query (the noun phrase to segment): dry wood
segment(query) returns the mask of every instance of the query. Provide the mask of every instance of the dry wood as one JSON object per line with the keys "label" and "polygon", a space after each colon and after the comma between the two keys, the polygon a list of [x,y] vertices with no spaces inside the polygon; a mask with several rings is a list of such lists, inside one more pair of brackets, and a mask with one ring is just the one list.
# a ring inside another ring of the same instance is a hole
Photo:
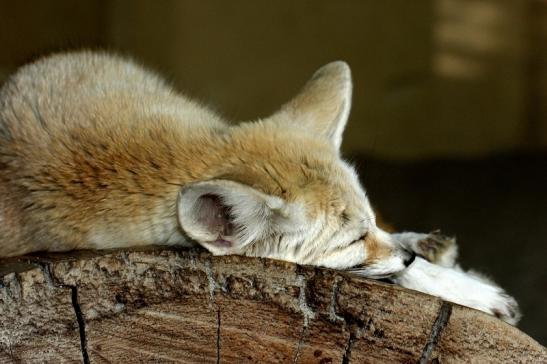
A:
{"label": "dry wood", "polygon": [[299,266],[285,262],[241,257],[213,257],[203,252],[152,249],[137,251],[120,251],[36,257],[0,262],[0,363],[25,362],[49,362],[132,363],[136,362],[287,363],[470,362],[547,362],[547,351],[527,335],[495,318],[476,311],[395,286],[350,276],[330,270]]}

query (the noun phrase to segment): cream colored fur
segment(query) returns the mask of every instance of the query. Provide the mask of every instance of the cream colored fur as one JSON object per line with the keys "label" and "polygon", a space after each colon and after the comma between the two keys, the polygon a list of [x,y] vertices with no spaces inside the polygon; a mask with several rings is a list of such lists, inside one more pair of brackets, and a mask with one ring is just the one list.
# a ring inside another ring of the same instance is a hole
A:
{"label": "cream colored fur", "polygon": [[[361,275],[375,278],[396,276],[403,285],[421,288],[411,277],[430,272],[421,261],[405,270],[417,253],[423,255],[418,245],[412,243],[413,235],[392,235],[379,228],[365,193],[353,168],[341,159],[339,150],[350,109],[352,85],[349,67],[343,62],[331,63],[318,70],[300,93],[269,118],[231,126],[213,112],[176,92],[160,78],[132,62],[104,53],[77,52],[50,56],[22,68],[3,86],[0,95],[0,256],[14,256],[36,251],[65,251],[73,249],[103,249],[155,244],[201,245],[214,254],[236,254],[265,257],[339,269],[351,269]],[[511,301],[501,299],[503,290],[495,298],[476,296],[480,304],[468,304],[511,321],[516,305]],[[443,249],[432,261],[447,259]],[[462,272],[464,279],[476,280]]]}

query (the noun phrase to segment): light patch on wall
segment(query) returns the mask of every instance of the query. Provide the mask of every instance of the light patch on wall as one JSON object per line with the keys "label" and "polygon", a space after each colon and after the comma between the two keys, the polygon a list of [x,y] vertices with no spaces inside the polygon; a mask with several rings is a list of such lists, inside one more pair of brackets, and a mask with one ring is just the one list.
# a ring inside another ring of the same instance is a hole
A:
{"label": "light patch on wall", "polygon": [[433,58],[433,69],[437,75],[449,78],[466,79],[475,78],[483,74],[487,60],[483,57],[496,53],[507,45],[504,26],[508,21],[506,12],[502,2],[489,0],[476,1],[462,0],[438,0],[434,2],[435,10],[435,23],[433,27],[434,47],[436,51]]}

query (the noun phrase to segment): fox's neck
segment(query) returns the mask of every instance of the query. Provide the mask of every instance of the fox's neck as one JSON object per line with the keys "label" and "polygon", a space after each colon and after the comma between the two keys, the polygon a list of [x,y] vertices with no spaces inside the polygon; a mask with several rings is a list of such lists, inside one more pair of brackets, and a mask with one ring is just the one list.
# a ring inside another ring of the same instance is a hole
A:
{"label": "fox's neck", "polygon": [[[133,209],[119,209],[115,205],[110,206],[107,200],[102,199],[107,206],[103,206],[110,216],[117,211],[119,220],[127,220],[124,230],[124,236],[104,228],[100,228],[92,234],[94,241],[101,241],[102,246],[107,238],[113,242],[129,240],[134,241],[138,244],[186,244],[190,242],[182,233],[177,220],[177,200],[179,191],[185,186],[195,182],[218,178],[225,168],[226,158],[226,137],[222,135],[223,131],[207,129],[185,131],[176,129],[169,133],[159,133],[139,143],[137,139],[121,145],[122,150],[118,150],[119,157],[125,160],[118,168],[114,160],[113,169],[120,179],[108,179],[113,194],[120,192],[122,196],[111,200],[115,204],[122,204]],[[102,160],[100,156],[95,156],[94,160]],[[103,158],[113,158],[106,153]]]}

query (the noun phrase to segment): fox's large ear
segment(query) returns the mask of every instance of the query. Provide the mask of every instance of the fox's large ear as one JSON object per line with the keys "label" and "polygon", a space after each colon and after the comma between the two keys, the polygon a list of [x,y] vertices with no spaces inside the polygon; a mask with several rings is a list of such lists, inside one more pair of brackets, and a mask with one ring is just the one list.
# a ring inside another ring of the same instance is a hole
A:
{"label": "fox's large ear", "polygon": [[186,234],[216,255],[241,253],[245,247],[254,242],[262,239],[273,231],[286,216],[286,206],[284,201],[277,197],[268,195],[246,185],[228,180],[212,180],[192,184],[183,188],[179,194],[177,208],[179,223]]}
{"label": "fox's large ear", "polygon": [[349,116],[351,106],[352,88],[351,72],[349,66],[344,61],[337,61],[327,64],[318,70],[307,83],[298,95],[282,107],[280,111],[274,115],[274,120],[287,120],[294,123],[298,123],[309,131],[313,131],[332,142],[338,150],[342,142],[342,135]]}

